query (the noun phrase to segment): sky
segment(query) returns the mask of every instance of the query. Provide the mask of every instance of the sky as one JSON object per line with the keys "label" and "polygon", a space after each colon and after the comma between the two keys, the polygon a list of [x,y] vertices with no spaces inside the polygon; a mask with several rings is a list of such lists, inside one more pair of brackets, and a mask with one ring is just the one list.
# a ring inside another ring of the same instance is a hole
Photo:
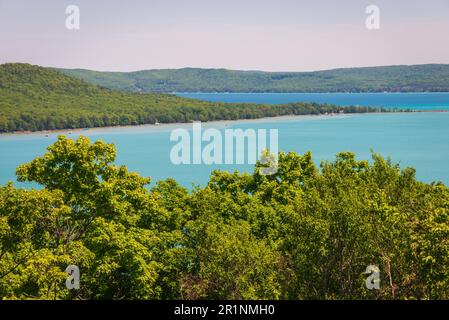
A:
{"label": "sky", "polygon": [[[21,62],[53,67],[90,69],[104,71],[132,71],[137,70],[191,67],[275,71],[309,71],[350,67],[436,63],[449,63],[449,0],[284,0],[69,0],[0,0],[0,63],[11,62]],[[68,5],[77,5],[80,11],[80,30],[70,30],[66,28],[66,9]],[[369,30],[365,23],[369,15],[365,11],[370,4],[379,7],[380,29]]]}

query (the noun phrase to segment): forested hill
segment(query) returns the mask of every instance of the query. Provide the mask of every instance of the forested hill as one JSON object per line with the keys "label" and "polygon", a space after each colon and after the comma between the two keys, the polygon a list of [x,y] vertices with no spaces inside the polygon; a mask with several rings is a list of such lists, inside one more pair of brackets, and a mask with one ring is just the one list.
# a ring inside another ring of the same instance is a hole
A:
{"label": "forested hill", "polygon": [[428,64],[427,65],[395,66],[339,69],[313,72],[276,72],[238,71],[222,69],[202,69],[192,68],[138,71],[126,73],[114,72],[102,72],[78,69],[61,69],[64,73],[108,88],[134,92],[275,92],[414,92],[449,92],[449,65],[437,64]]}
{"label": "forested hill", "polygon": [[248,119],[286,115],[320,114],[330,112],[367,112],[378,111],[372,108],[358,107],[344,108],[337,106],[308,103],[296,103],[280,105],[234,104],[214,103],[157,93],[150,94],[128,93],[116,91],[100,87],[66,75],[52,69],[26,64],[2,64],[0,68],[0,132],[30,131],[128,125],[181,122],[223,120]]}

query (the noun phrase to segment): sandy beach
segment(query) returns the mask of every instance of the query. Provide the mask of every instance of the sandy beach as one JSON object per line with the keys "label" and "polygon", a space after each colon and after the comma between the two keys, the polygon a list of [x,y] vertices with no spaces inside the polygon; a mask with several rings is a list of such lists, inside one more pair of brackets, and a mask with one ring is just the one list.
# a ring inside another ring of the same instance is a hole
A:
{"label": "sandy beach", "polygon": [[[59,135],[69,135],[73,134],[77,135],[85,133],[85,134],[106,133],[110,132],[127,131],[153,130],[156,132],[172,130],[178,128],[187,128],[191,126],[191,122],[187,123],[172,123],[150,124],[139,125],[117,126],[113,126],[90,128],[67,129],[63,129],[39,131],[20,131],[8,133],[1,133],[0,137],[26,135],[26,136]],[[280,122],[304,120],[322,120],[336,118],[344,118],[356,115],[356,112],[352,114],[339,114],[317,115],[290,115],[252,119],[222,120],[202,122],[203,127],[218,127],[220,128],[237,124],[254,123],[263,123]]]}

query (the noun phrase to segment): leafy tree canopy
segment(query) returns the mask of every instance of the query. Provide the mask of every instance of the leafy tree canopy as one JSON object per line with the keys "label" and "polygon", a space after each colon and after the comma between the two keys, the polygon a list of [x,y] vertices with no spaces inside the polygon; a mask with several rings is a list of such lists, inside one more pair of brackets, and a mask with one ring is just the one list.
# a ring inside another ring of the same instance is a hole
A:
{"label": "leafy tree canopy", "polygon": [[[10,299],[386,299],[449,299],[449,189],[441,183],[426,184],[416,180],[414,169],[404,169],[374,153],[371,162],[357,160],[353,153],[339,153],[335,160],[316,167],[311,154],[279,153],[279,172],[271,176],[260,175],[257,164],[253,174],[213,172],[208,185],[189,192],[172,180],[160,181],[150,188],[150,180],[114,164],[115,146],[99,141],[93,143],[83,136],[75,141],[61,136],[45,155],[19,167],[17,173],[19,180],[39,182],[44,188],[40,190],[22,190],[8,184],[0,188],[0,297]],[[69,290],[64,286],[67,275],[64,271],[68,265],[77,265],[81,271],[80,290]],[[367,265],[377,265],[381,273],[381,290],[368,290],[365,285]]]}

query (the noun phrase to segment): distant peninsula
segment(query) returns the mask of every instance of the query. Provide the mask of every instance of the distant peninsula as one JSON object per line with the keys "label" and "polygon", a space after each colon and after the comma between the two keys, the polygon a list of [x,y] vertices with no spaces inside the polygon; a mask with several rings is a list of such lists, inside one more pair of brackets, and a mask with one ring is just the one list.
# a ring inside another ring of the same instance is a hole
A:
{"label": "distant peninsula", "polygon": [[132,72],[103,72],[79,69],[57,69],[67,75],[95,84],[112,89],[130,92],[155,92],[162,93],[185,92],[225,92],[248,93],[277,92],[281,93],[340,92],[449,92],[449,64],[426,64],[422,65],[372,67],[339,69],[311,72],[279,72],[241,71],[222,69],[204,69],[194,68],[147,70]]}

